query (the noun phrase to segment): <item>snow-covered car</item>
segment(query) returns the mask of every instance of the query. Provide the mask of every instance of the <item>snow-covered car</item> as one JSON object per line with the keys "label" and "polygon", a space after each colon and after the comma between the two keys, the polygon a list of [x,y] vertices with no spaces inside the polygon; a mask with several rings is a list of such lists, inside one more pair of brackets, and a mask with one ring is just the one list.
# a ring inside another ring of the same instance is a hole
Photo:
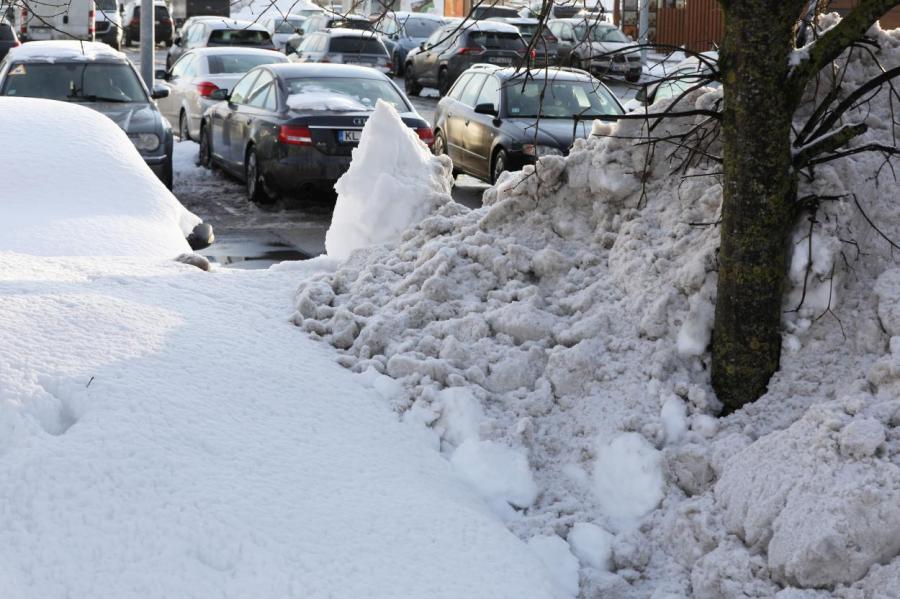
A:
{"label": "snow-covered car", "polygon": [[643,71],[640,52],[622,52],[629,46],[633,45],[632,41],[616,27],[609,23],[597,21],[590,17],[578,17],[574,18],[549,20],[547,26],[558,40],[559,63],[585,70],[596,76],[614,76],[623,77],[631,83],[639,80]]}
{"label": "snow-covered car", "polygon": [[244,74],[252,68],[264,64],[287,62],[288,58],[282,54],[267,50],[252,48],[218,47],[214,48],[199,48],[184,53],[170,69],[157,71],[155,75],[158,83],[169,90],[169,95],[157,101],[160,110],[170,123],[177,124],[180,139],[199,139],[200,120],[205,111],[216,103],[210,96],[217,89],[231,89]]}
{"label": "snow-covered car", "polygon": [[0,129],[13,143],[0,144],[0,164],[4,164],[4,178],[15,193],[5,193],[0,204],[0,250],[43,256],[126,256],[171,257],[210,245],[213,231],[184,207],[153,174],[125,133],[115,123],[98,112],[77,104],[30,98],[0,97]]}
{"label": "snow-covered car", "polygon": [[[153,100],[164,97],[169,91],[163,87],[149,92],[132,64],[125,55],[100,42],[56,41],[29,42],[12,49],[0,65],[0,95],[7,96],[41,98],[84,105],[103,114],[124,130],[147,164],[171,190],[173,183],[173,133],[168,121],[162,116]],[[98,187],[102,185],[98,178]]]}

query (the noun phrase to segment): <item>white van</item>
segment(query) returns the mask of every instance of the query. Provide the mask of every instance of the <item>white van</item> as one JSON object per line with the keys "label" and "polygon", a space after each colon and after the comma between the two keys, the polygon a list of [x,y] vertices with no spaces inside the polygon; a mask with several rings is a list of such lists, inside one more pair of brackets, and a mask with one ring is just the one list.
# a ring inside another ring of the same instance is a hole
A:
{"label": "white van", "polygon": [[117,0],[95,0],[96,4],[95,31],[96,41],[101,41],[109,45],[117,50],[121,50],[122,43],[124,38],[124,31],[122,25],[122,16],[124,12],[124,6]]}
{"label": "white van", "polygon": [[39,2],[30,2],[21,8],[17,20],[22,41],[51,40],[74,40],[95,41],[95,0],[43,0]]}

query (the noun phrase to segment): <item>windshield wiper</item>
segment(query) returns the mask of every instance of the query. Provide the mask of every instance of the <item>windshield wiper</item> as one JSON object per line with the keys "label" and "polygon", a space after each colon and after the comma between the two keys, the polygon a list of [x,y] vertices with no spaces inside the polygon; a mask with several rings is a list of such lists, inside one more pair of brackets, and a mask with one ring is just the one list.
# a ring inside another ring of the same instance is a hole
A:
{"label": "windshield wiper", "polygon": [[78,100],[92,102],[128,103],[132,101],[130,100],[121,98],[117,98],[95,95],[72,94],[66,97],[69,101]]}

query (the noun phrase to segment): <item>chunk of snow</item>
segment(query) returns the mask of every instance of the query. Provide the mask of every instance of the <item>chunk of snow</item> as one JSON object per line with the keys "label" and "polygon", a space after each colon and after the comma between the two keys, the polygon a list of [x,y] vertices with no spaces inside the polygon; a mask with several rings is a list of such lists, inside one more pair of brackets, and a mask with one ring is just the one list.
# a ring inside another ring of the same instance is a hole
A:
{"label": "chunk of snow", "polygon": [[542,535],[528,539],[528,545],[544,565],[551,578],[565,595],[575,597],[579,590],[579,565],[578,560],[571,552],[568,543],[556,535]]}
{"label": "chunk of snow", "polygon": [[679,442],[687,431],[688,426],[687,422],[686,407],[683,401],[674,395],[666,399],[662,407],[660,416],[662,420],[667,443],[671,444]]}
{"label": "chunk of snow", "polygon": [[439,391],[437,406],[440,411],[440,416],[435,425],[443,430],[442,438],[453,446],[458,447],[466,441],[472,439],[477,440],[479,436],[479,429],[485,417],[481,404],[472,394],[470,390],[464,387],[451,387]]}
{"label": "chunk of snow", "polygon": [[191,251],[185,238],[201,220],[184,208],[149,168],[124,132],[111,119],[89,108],[71,103],[40,99],[1,97],[0,102],[0,129],[11,142],[0,144],[0,164],[4,165],[5,192],[0,203],[0,250],[47,256],[140,256],[170,258]]}
{"label": "chunk of snow", "polygon": [[353,250],[371,245],[397,241],[404,230],[417,223],[440,206],[450,201],[452,165],[447,157],[433,157],[427,147],[410,128],[405,125],[391,104],[379,100],[363,129],[360,145],[353,150],[353,159],[348,170],[334,186],[338,195],[330,227],[326,234],[325,244],[328,255],[339,258],[346,258]]}
{"label": "chunk of snow", "polygon": [[580,522],[575,524],[569,532],[567,539],[574,554],[582,563],[601,571],[609,571],[613,568],[612,549],[614,538],[612,534],[596,524]]}
{"label": "chunk of snow", "polygon": [[468,484],[494,508],[499,510],[500,515],[507,513],[505,503],[521,508],[525,508],[533,504],[538,494],[538,489],[531,472],[526,456],[521,452],[496,442],[471,439],[466,441],[455,450],[451,458],[451,463],[458,476]]}
{"label": "chunk of snow", "polygon": [[620,529],[633,527],[641,518],[654,509],[662,499],[664,482],[661,465],[660,453],[639,434],[631,432],[621,434],[607,444],[600,446],[594,465],[594,488],[601,511],[615,528]]}
{"label": "chunk of snow", "polygon": [[289,95],[286,102],[289,108],[300,111],[304,110],[346,112],[369,111],[374,108],[370,105],[364,104],[355,98],[348,95],[324,91],[320,92],[308,91],[301,94]]}

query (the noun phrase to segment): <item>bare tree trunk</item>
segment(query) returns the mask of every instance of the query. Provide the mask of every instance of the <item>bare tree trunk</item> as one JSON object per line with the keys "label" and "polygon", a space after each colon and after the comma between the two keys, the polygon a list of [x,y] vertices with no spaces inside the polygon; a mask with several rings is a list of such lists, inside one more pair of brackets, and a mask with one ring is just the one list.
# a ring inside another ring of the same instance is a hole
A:
{"label": "bare tree trunk", "polygon": [[712,383],[720,400],[734,410],[764,394],[769,380],[779,365],[781,342],[780,329],[783,285],[786,269],[787,238],[794,220],[795,175],[791,167],[791,126],[795,97],[787,91],[793,25],[802,8],[803,0],[725,0],[725,42],[719,58],[724,80],[725,111],[723,116],[724,182],[718,285],[712,353]]}

